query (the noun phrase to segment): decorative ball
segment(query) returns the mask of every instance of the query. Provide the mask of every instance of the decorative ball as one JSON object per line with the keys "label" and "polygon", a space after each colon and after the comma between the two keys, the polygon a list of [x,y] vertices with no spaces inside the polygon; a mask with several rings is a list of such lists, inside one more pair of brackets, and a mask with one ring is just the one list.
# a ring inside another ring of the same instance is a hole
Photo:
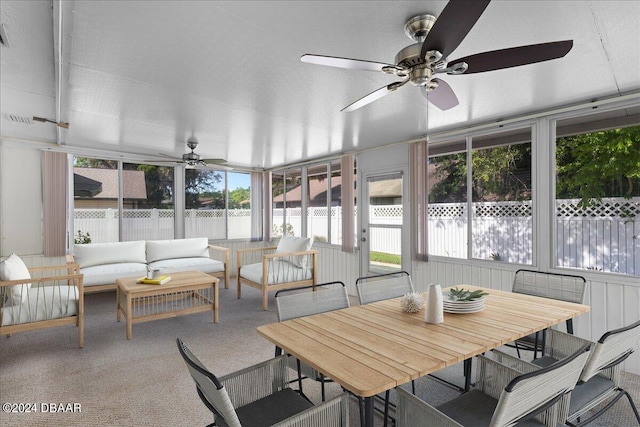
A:
{"label": "decorative ball", "polygon": [[415,293],[408,293],[403,296],[401,300],[401,307],[404,312],[411,313],[415,313],[421,310],[424,306],[424,300],[421,294],[413,292]]}

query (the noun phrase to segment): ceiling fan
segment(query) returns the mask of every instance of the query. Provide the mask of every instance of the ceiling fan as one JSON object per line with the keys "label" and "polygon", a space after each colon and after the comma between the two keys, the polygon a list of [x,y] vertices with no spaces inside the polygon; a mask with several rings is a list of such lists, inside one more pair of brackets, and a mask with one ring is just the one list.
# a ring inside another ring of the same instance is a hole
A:
{"label": "ceiling fan", "polygon": [[320,55],[306,54],[301,57],[302,62],[356,70],[375,71],[395,75],[404,79],[384,86],[351,103],[340,111],[353,111],[378,99],[398,89],[408,83],[419,87],[427,100],[441,110],[447,110],[459,104],[457,97],[447,82],[434,76],[441,74],[458,75],[484,72],[530,64],[564,57],[572,49],[573,41],[568,40],[522,46],[480,53],[449,61],[448,56],[456,49],[480,17],[491,0],[450,0],[436,21],[434,16],[426,14],[413,17],[405,24],[405,33],[417,43],[411,45],[401,50],[395,57],[395,65],[365,60]]}
{"label": "ceiling fan", "polygon": [[[191,151],[182,155],[181,159],[177,159],[167,160],[169,162],[179,163],[183,163],[190,167],[201,166],[215,166],[222,169],[232,169],[225,166],[221,166],[227,163],[225,159],[216,158],[212,158],[202,159],[200,155],[194,152],[197,147],[199,143],[195,137],[191,137],[186,142],[187,146]],[[159,155],[167,157],[172,157],[162,153],[159,153]]]}

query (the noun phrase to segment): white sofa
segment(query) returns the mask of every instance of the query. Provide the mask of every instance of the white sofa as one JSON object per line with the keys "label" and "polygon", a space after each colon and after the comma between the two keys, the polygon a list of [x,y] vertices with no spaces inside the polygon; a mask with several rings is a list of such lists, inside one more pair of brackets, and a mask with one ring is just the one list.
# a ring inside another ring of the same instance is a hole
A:
{"label": "white sofa", "polygon": [[198,238],[146,241],[139,241],[104,243],[93,243],[74,246],[74,254],[67,256],[67,263],[76,263],[80,265],[80,271],[84,276],[83,284],[85,293],[116,289],[116,279],[127,277],[144,276],[147,272],[147,267],[160,270],[160,274],[168,274],[181,271],[200,271],[224,279],[226,289],[229,283],[229,257],[230,249],[208,244],[207,237]]}

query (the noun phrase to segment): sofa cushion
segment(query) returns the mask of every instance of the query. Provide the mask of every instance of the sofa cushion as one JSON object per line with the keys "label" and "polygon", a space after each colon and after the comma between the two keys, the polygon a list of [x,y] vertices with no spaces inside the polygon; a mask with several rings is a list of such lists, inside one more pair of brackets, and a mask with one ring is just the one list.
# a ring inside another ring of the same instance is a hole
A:
{"label": "sofa cushion", "polygon": [[146,262],[149,263],[160,260],[182,258],[209,257],[208,244],[208,240],[205,236],[201,238],[178,239],[149,241],[146,242]]}
{"label": "sofa cushion", "polygon": [[85,288],[90,286],[99,285],[115,284],[117,279],[132,277],[141,277],[146,275],[147,271],[146,264],[142,263],[120,263],[116,264],[97,265],[89,267],[81,268],[80,272],[84,275],[83,284]]}
{"label": "sofa cushion", "polygon": [[[301,252],[310,250],[314,240],[310,238],[296,237],[290,236],[285,236],[280,239],[276,251],[278,253]],[[296,267],[306,267],[306,256],[294,256],[289,261],[293,263]]]}
{"label": "sofa cushion", "polygon": [[146,263],[145,246],[145,241],[133,241],[129,242],[95,243],[74,246],[74,261],[79,264],[81,268],[110,264],[125,263]]}
{"label": "sofa cushion", "polygon": [[149,264],[149,269],[159,269],[161,274],[188,271],[198,271],[206,273],[215,273],[224,271],[224,262],[202,257],[196,257],[194,258],[181,258],[156,261]]}
{"label": "sofa cushion", "polygon": [[[0,279],[6,281],[14,280],[31,279],[31,276],[29,270],[20,257],[15,254],[11,254],[9,257],[0,263]],[[10,287],[11,304],[19,304],[27,299],[27,290],[31,287],[31,283],[20,285],[15,285]]]}
{"label": "sofa cushion", "polygon": [[[292,264],[286,261],[279,261],[275,260],[268,263],[268,284],[270,285],[291,282],[312,279],[312,270],[309,268],[296,267]],[[240,268],[240,276],[257,283],[262,283],[262,263],[245,265]]]}
{"label": "sofa cushion", "polygon": [[59,285],[61,286],[50,286],[32,287],[25,293],[26,297],[24,301],[20,304],[11,306],[7,306],[1,309],[2,326],[27,323],[72,316],[78,313],[78,288],[74,286]]}

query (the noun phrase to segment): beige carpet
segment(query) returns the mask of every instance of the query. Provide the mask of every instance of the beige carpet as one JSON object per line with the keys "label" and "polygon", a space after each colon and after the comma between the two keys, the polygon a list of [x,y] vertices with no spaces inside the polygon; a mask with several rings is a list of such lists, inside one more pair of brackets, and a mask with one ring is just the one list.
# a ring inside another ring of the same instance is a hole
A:
{"label": "beige carpet", "polygon": [[[256,326],[277,321],[272,296],[268,312],[260,310],[260,293],[244,287],[242,300],[235,299],[235,289],[220,290],[220,322],[214,325],[209,312],[133,325],[133,340],[125,339],[125,324],[116,322],[115,292],[88,295],[86,299],[85,318],[86,323],[85,348],[77,348],[77,333],[74,327],[67,326],[0,337],[0,400],[4,403],[32,403],[40,411],[43,404],[68,405],[79,404],[81,412],[61,413],[0,413],[0,426],[83,426],[94,425],[117,426],[195,426],[209,424],[213,419],[196,394],[195,387],[176,348],[175,339],[180,336],[193,351],[215,374],[220,375],[248,366],[273,356],[275,347],[256,333]],[[434,405],[457,396],[454,390],[429,379],[422,379],[418,385],[418,395]],[[597,426],[636,426],[629,404],[625,400],[617,403],[611,411],[592,425]],[[625,384],[639,403],[640,376],[625,375]],[[315,402],[319,401],[319,384],[308,380],[305,384],[305,391]],[[455,366],[441,374],[460,382],[462,366]],[[352,425],[359,425],[357,406],[353,400],[351,417]],[[328,397],[342,392],[336,384],[329,384]]]}

